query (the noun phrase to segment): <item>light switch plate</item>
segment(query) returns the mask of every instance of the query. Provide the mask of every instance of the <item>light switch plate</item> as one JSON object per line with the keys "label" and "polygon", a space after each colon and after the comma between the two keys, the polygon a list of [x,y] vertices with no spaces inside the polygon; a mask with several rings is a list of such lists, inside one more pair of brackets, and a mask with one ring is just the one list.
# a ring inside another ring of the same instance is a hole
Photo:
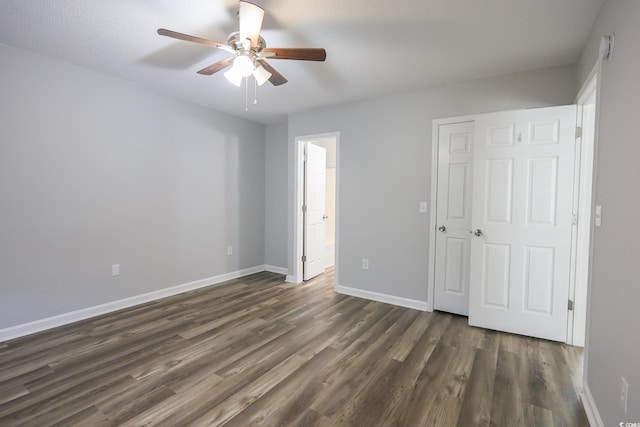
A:
{"label": "light switch plate", "polygon": [[419,213],[427,213],[428,211],[428,203],[425,201],[421,201],[419,205]]}
{"label": "light switch plate", "polygon": [[594,218],[595,226],[597,227],[601,227],[602,223],[602,206],[600,205],[596,205],[595,208],[595,214]]}

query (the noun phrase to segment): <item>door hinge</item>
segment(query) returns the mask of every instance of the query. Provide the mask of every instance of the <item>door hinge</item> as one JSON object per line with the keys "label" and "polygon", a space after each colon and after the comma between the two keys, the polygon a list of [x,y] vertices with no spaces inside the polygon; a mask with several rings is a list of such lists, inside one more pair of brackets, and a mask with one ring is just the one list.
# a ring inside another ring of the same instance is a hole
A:
{"label": "door hinge", "polygon": [[304,205],[302,207],[302,212],[307,212],[307,207],[308,206]]}
{"label": "door hinge", "polygon": [[306,255],[303,255],[302,258],[302,262],[306,262],[307,260],[307,259]]}
{"label": "door hinge", "polygon": [[568,300],[568,309],[569,311],[573,311],[574,309],[574,302],[572,300]]}
{"label": "door hinge", "polygon": [[576,214],[572,214],[572,225],[577,225],[578,223],[578,216]]}
{"label": "door hinge", "polygon": [[581,138],[582,136],[582,127],[578,126],[576,128],[575,137],[577,138]]}

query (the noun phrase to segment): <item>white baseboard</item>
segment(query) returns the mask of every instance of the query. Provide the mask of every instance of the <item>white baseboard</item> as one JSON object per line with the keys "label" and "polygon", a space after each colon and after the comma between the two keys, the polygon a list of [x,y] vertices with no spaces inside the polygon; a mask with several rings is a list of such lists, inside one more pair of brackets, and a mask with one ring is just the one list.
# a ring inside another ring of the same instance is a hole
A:
{"label": "white baseboard", "polygon": [[131,297],[58,315],[6,328],[0,330],[0,342],[32,334],[38,332],[105,314],[162,298],[213,285],[266,270],[265,264],[254,267],[227,273],[179,285]]}
{"label": "white baseboard", "polygon": [[296,282],[293,275],[287,275],[285,279],[285,282],[290,283],[298,283],[297,280]]}
{"label": "white baseboard", "polygon": [[337,285],[334,290],[338,293],[376,301],[390,304],[423,311],[428,311],[428,306],[427,302],[384,294],[350,287]]}
{"label": "white baseboard", "polygon": [[584,409],[588,420],[591,427],[604,427],[604,424],[599,414],[598,410],[587,383],[585,382],[583,385],[583,389],[581,394],[581,398]]}
{"label": "white baseboard", "polygon": [[269,265],[265,265],[265,271],[274,273],[279,274],[287,275],[288,273],[288,269],[284,267],[281,267]]}

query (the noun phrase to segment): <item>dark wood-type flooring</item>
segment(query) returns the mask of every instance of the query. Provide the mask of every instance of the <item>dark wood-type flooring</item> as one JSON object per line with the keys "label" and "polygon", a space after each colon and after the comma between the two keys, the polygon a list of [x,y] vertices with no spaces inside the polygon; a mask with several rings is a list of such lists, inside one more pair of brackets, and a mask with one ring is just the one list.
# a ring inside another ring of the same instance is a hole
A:
{"label": "dark wood-type flooring", "polygon": [[469,327],[466,318],[439,312],[430,313],[334,294],[332,271],[302,285],[285,284],[281,275],[261,273],[0,344],[0,426],[76,425],[81,426],[121,425],[330,426],[588,426],[577,392],[580,384],[581,350],[561,344]]}

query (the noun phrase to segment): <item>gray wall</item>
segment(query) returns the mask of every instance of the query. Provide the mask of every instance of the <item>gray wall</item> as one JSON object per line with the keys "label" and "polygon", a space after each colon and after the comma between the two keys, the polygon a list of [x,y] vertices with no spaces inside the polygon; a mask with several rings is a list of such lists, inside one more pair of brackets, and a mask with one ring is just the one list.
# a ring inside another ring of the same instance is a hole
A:
{"label": "gray wall", "polygon": [[287,213],[288,187],[288,167],[287,122],[267,125],[265,141],[265,265],[287,269],[287,239],[288,217]]}
{"label": "gray wall", "polygon": [[[595,191],[596,204],[601,204],[603,209],[602,227],[594,230],[590,306],[586,353],[587,365],[587,383],[605,426],[612,426],[624,422],[640,422],[640,314],[638,308],[640,300],[640,277],[638,273],[638,263],[640,259],[640,166],[640,139],[638,135],[640,88],[640,51],[638,45],[640,41],[640,3],[636,0],[610,0],[605,2],[580,60],[581,83],[596,62],[600,37],[615,32],[615,50],[611,62],[603,62],[601,71],[600,104]],[[621,375],[629,382],[628,414],[624,414],[619,403]]]}
{"label": "gray wall", "polygon": [[[429,216],[418,213],[419,201],[430,201],[431,121],[438,118],[519,108],[571,104],[577,88],[574,67],[559,67],[423,90],[309,111],[289,116],[289,159],[292,166],[294,137],[336,131],[340,131],[338,184],[340,188],[337,217],[339,222],[339,285],[422,301],[427,299]],[[361,258],[370,259],[370,270],[361,270]],[[290,240],[294,229],[290,224],[289,232]],[[292,210],[293,202],[290,198],[288,207]],[[289,246],[288,259],[293,257]]]}
{"label": "gray wall", "polygon": [[[125,82],[0,44],[0,218],[0,329],[233,271],[264,264],[264,126],[159,96]],[[121,277],[111,277],[111,264],[121,263]],[[234,255],[226,256],[226,245],[233,245]]]}

